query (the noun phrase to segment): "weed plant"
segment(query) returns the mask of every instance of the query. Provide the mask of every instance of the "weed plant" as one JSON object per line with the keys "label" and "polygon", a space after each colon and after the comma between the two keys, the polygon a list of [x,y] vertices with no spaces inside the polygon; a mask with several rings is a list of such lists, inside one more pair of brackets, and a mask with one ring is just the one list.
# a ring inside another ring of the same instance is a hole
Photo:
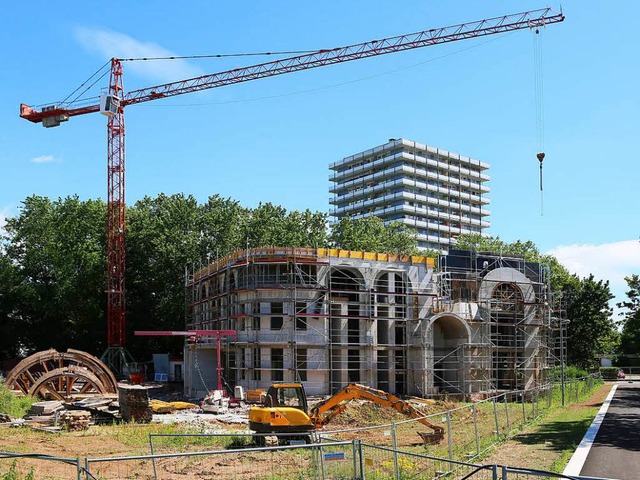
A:
{"label": "weed plant", "polygon": [[35,480],[34,472],[32,468],[24,477],[17,471],[17,462],[18,461],[14,460],[11,465],[9,471],[3,474],[0,474],[0,480]]}
{"label": "weed plant", "polygon": [[36,402],[36,398],[28,396],[17,396],[8,388],[4,384],[0,376],[0,412],[8,415],[14,418],[22,418],[29,410],[32,404]]}

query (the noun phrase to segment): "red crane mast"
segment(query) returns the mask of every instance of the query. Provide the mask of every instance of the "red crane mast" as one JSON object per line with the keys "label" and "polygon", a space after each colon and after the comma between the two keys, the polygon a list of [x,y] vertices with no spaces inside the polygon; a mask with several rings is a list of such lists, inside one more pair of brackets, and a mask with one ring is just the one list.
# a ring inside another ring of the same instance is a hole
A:
{"label": "red crane mast", "polygon": [[[125,344],[125,253],[124,242],[126,226],[125,195],[125,138],[124,107],[145,102],[308,69],[445,43],[529,28],[537,28],[564,21],[564,15],[546,8],[439,28],[337,48],[329,49],[193,78],[144,88],[125,93],[123,85],[122,59],[112,58],[109,94],[101,96],[99,102],[81,106],[73,103],[48,105],[37,109],[21,103],[20,117],[35,123],[42,123],[46,127],[54,127],[74,116],[100,112],[108,116],[108,200],[108,255],[107,294],[108,350],[121,351]],[[114,358],[107,353],[106,358]]]}

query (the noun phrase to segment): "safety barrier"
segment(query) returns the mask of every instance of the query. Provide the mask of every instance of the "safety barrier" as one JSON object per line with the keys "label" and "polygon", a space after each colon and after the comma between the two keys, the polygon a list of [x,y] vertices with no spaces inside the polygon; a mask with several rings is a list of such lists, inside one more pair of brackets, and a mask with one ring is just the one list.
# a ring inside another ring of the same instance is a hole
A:
{"label": "safety barrier", "polygon": [[[313,443],[304,445],[300,439],[291,440],[293,445],[257,448],[251,441],[252,434],[153,434],[149,435],[150,455],[145,455],[81,459],[7,453],[0,453],[0,467],[5,468],[6,462],[17,461],[20,474],[25,475],[39,462],[49,462],[46,476],[38,475],[37,480],[44,478],[66,478],[111,480],[134,478],[160,479],[175,478],[181,475],[191,478],[227,478],[271,480],[298,479],[407,479],[533,480],[538,478],[561,479],[573,478],[558,474],[496,465],[483,466],[472,462],[494,444],[507,438],[562,400],[561,386],[557,385],[544,389],[505,393],[473,404],[429,416],[430,422],[443,424],[446,430],[445,440],[439,445],[428,446],[428,456],[416,431],[425,431],[425,426],[413,420],[375,427],[325,432],[313,438]],[[566,402],[579,401],[592,390],[594,378],[565,383],[564,396]]]}
{"label": "safety barrier", "polygon": [[[431,423],[442,425],[445,429],[445,437],[439,445],[431,445],[427,447],[429,454],[457,461],[471,461],[483,457],[487,450],[520,431],[528,424],[545,415],[547,411],[561,405],[563,396],[566,403],[577,402],[587,397],[593,389],[597,379],[588,377],[583,379],[573,380],[562,385],[558,384],[532,390],[508,392],[468,405],[424,417]],[[419,432],[429,432],[428,428],[420,423],[418,418],[404,421],[364,428],[355,428],[325,431],[321,437],[328,441],[350,440],[356,438],[366,438],[368,442],[394,449],[409,449],[422,444]]]}

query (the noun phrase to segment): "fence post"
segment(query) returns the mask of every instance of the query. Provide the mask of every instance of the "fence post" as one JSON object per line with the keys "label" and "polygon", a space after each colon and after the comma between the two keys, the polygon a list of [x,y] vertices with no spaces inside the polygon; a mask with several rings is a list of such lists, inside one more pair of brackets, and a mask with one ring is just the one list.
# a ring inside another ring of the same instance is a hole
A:
{"label": "fence post", "polygon": [[[157,472],[156,459],[152,457],[152,463],[153,469],[154,479],[157,480]],[[154,451],[152,437],[153,434],[150,433],[148,437],[149,438],[150,454],[154,456]]]}
{"label": "fence post", "polygon": [[395,480],[399,480],[400,476],[399,472],[398,453],[397,438],[396,429],[396,425],[394,422],[392,425],[392,438],[394,454],[394,462]]}
{"label": "fence post", "polygon": [[321,441],[319,448],[320,461],[321,471],[321,480],[325,480],[325,464],[323,450],[322,443]]}
{"label": "fence post", "polygon": [[493,466],[492,464],[492,480],[498,480],[498,470],[497,472],[498,466],[494,464]]}
{"label": "fence post", "polygon": [[474,423],[474,429],[476,448],[476,454],[478,455],[480,454],[479,437],[478,433],[477,414],[476,406],[474,403],[472,406],[472,411]]}
{"label": "fence post", "polygon": [[82,467],[81,458],[79,457],[78,456],[76,460],[77,476],[77,480],[82,480],[83,475],[83,471]]}
{"label": "fence post", "polygon": [[505,392],[504,397],[505,410],[507,426],[506,435],[505,437],[509,437],[509,436],[511,432],[509,415],[508,404],[507,394]]}
{"label": "fence post", "polygon": [[359,465],[360,467],[360,478],[361,480],[365,480],[365,464],[364,460],[362,444],[362,440],[358,440]]}
{"label": "fence post", "polygon": [[500,438],[499,425],[496,403],[496,399],[497,398],[493,397],[493,405],[494,415],[496,430],[496,439],[498,442]]}
{"label": "fence post", "polygon": [[90,477],[90,465],[89,458],[85,457],[85,476],[88,480]]}
{"label": "fence post", "polygon": [[360,477],[358,477],[357,458],[357,451],[356,446],[357,440],[352,440],[352,447],[353,467],[353,476],[352,478],[356,479]]}
{"label": "fence post", "polygon": [[323,453],[322,446],[322,439],[323,438],[319,437],[319,447],[315,449],[315,464],[316,474],[315,478],[322,480],[324,477]]}
{"label": "fence post", "polygon": [[449,460],[453,460],[452,445],[451,424],[451,414],[450,410],[447,410],[446,415],[447,426],[447,430],[448,448]]}
{"label": "fence post", "polygon": [[502,466],[502,479],[500,480],[508,480],[508,471],[506,466]]}

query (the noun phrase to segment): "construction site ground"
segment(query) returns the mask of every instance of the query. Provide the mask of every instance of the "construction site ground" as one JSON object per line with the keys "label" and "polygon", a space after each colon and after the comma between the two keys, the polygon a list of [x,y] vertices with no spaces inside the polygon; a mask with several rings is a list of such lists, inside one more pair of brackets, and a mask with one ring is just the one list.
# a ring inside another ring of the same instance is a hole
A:
{"label": "construction site ground", "polygon": [[[149,433],[230,432],[246,431],[246,425],[217,421],[215,415],[197,415],[182,423],[155,423],[148,425],[125,424],[110,426],[92,426],[89,430],[77,432],[49,433],[22,428],[2,428],[2,450],[18,453],[35,453],[63,457],[104,457],[142,455],[149,454]],[[516,435],[510,440],[491,450],[481,463],[494,463],[548,470],[561,470],[575,448],[610,389],[610,385],[602,385],[587,401],[556,410]],[[387,424],[404,420],[403,416],[377,405],[356,403],[349,406],[347,410],[331,424],[331,429],[340,429]],[[18,467],[23,474],[33,467],[36,480],[48,478],[66,478],[69,474],[69,467],[58,463],[27,460],[20,460]],[[364,438],[366,442],[384,445],[390,443],[389,429],[382,428],[372,430],[339,434],[340,439]],[[419,449],[432,456],[440,449],[420,445],[419,438],[410,431],[398,429],[398,444],[401,449]],[[186,445],[182,440],[179,444],[168,442],[165,447],[174,451],[177,445],[183,451],[211,450],[213,445],[197,442],[193,445]],[[237,455],[231,463],[225,458],[225,465],[236,473],[243,463],[253,461]],[[183,474],[172,468],[173,472],[164,471],[162,477],[171,479],[186,478]],[[12,461],[4,459],[0,464],[0,476],[9,470]],[[190,478],[209,478],[209,475],[201,477],[190,467]],[[443,410],[456,406],[452,403],[433,406]],[[192,458],[190,464],[205,462],[205,458],[197,460]],[[158,450],[162,451],[162,442],[158,442]],[[439,454],[445,457],[444,451]]]}

